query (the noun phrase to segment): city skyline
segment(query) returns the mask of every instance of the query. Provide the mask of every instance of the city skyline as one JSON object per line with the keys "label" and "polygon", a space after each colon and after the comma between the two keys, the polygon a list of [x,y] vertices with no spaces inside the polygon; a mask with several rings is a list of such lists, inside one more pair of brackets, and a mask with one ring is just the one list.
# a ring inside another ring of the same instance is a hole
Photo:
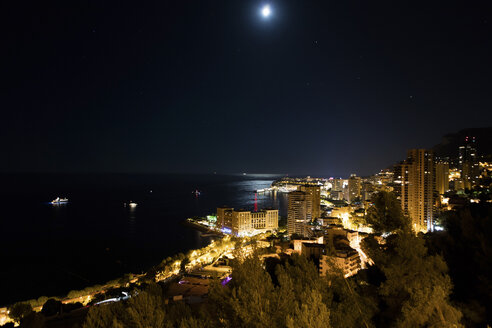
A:
{"label": "city skyline", "polygon": [[276,0],[158,1],[26,1],[5,1],[0,12],[1,61],[0,116],[2,231],[0,242],[0,328],[25,327],[109,328],[120,327],[280,328],[289,327],[490,327],[492,322],[492,124],[492,14],[489,1],[467,2]]}

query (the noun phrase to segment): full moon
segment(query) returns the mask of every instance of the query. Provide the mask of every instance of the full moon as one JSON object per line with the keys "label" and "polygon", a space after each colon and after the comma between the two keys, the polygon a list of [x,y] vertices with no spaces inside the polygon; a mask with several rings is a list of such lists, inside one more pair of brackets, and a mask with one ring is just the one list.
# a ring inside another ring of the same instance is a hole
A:
{"label": "full moon", "polygon": [[270,5],[266,5],[262,8],[261,13],[263,17],[269,17],[271,14],[271,10]]}

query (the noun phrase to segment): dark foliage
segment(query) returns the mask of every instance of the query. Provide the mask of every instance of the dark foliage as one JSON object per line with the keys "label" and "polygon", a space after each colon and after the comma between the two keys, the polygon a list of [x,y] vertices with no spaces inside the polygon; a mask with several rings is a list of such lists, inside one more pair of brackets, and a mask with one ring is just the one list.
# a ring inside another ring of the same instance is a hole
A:
{"label": "dark foliage", "polygon": [[379,311],[375,318],[376,326],[418,327],[425,326],[458,326],[462,314],[449,302],[448,297],[452,288],[451,280],[447,274],[447,265],[439,255],[429,255],[422,236],[417,236],[409,231],[390,235],[382,245],[375,243],[369,239],[364,242],[366,250],[375,263],[376,268],[371,268],[372,272],[366,276],[377,284],[377,291],[379,299]]}
{"label": "dark foliage", "polygon": [[449,267],[449,273],[455,286],[451,298],[459,303],[467,325],[483,325],[492,321],[492,206],[478,204],[456,211],[449,211],[442,216],[441,221],[446,230],[426,235],[426,239],[430,252],[442,255]]}
{"label": "dark foliage", "polygon": [[26,316],[32,312],[32,307],[29,303],[25,303],[21,302],[20,303],[16,303],[9,308],[9,315],[14,321],[19,322]]}
{"label": "dark foliage", "polygon": [[401,205],[393,193],[383,191],[374,195],[372,199],[373,205],[367,211],[365,218],[365,223],[371,227],[376,233],[380,234],[386,232],[393,232],[399,230],[410,230],[410,220],[402,214]]}
{"label": "dark foliage", "polygon": [[59,314],[62,312],[62,304],[60,301],[53,299],[48,299],[44,305],[43,306],[41,312],[43,315],[47,317]]}

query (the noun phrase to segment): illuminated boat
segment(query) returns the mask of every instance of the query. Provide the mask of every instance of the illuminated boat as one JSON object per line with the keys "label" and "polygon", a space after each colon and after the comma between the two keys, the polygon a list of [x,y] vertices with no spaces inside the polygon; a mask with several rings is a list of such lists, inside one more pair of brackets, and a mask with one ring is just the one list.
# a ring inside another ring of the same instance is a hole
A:
{"label": "illuminated boat", "polygon": [[52,201],[51,200],[51,204],[54,204],[55,205],[68,203],[68,199],[66,198],[62,198],[58,197]]}
{"label": "illuminated boat", "polygon": [[136,207],[137,205],[137,203],[131,201],[130,200],[129,207]]}

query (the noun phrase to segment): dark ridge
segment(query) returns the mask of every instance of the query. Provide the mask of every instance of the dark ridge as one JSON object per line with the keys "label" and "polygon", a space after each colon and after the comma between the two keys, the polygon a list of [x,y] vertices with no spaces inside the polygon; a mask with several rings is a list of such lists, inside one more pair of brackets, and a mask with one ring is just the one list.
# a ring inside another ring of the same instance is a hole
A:
{"label": "dark ridge", "polygon": [[442,157],[447,156],[454,158],[458,156],[458,150],[459,146],[463,145],[466,136],[472,137],[473,135],[476,139],[476,145],[477,151],[479,155],[487,155],[492,154],[492,127],[486,127],[482,128],[470,128],[464,129],[456,133],[448,134],[443,137],[441,142],[433,147],[436,156]]}

